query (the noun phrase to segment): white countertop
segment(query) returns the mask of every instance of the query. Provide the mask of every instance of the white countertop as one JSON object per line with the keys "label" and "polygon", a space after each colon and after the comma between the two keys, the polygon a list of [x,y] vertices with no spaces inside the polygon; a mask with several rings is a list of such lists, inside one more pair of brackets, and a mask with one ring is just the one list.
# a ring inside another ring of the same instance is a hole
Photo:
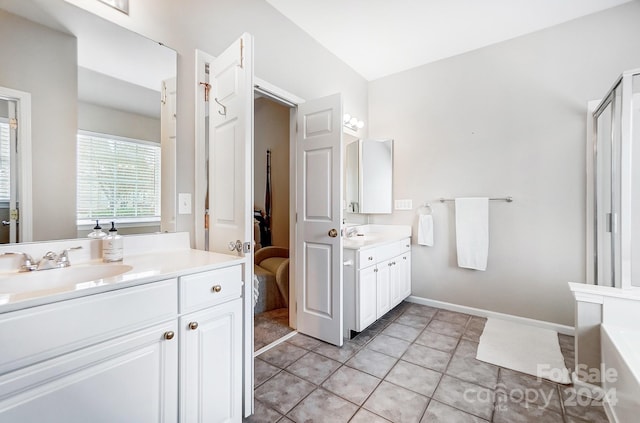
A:
{"label": "white countertop", "polygon": [[595,285],[583,283],[569,282],[568,285],[575,298],[584,301],[602,303],[602,298],[607,297],[640,300],[640,287],[636,287],[625,289]]}
{"label": "white countertop", "polygon": [[[70,299],[177,277],[187,274],[211,270],[245,262],[245,258],[234,255],[214,253],[186,248],[180,248],[173,250],[164,249],[147,253],[126,254],[122,262],[103,263],[101,259],[95,259],[74,263],[68,268],[19,273],[15,270],[0,274],[0,314],[34,306]],[[93,280],[72,281],[68,282],[64,272],[82,272],[84,268],[92,267],[95,271],[98,266],[102,268],[110,266],[130,266],[124,273],[114,276]],[[24,282],[26,287],[19,286]]]}
{"label": "white countertop", "polygon": [[411,237],[411,227],[406,225],[363,225],[354,227],[358,230],[358,234],[351,237],[343,237],[343,248],[350,249],[363,249],[370,248]]}

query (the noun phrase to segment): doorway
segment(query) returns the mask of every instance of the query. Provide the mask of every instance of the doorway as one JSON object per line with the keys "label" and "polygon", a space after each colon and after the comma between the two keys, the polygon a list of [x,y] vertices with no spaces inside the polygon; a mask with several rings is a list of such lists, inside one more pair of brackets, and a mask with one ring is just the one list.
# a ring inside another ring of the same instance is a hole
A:
{"label": "doorway", "polygon": [[290,171],[290,132],[291,106],[274,100],[271,96],[256,89],[254,95],[254,270],[257,281],[258,296],[254,310],[254,351],[258,351],[294,331],[289,324],[289,314],[290,294],[289,290],[290,270]]}
{"label": "doorway", "polygon": [[31,171],[31,94],[0,86],[0,244],[32,241]]}

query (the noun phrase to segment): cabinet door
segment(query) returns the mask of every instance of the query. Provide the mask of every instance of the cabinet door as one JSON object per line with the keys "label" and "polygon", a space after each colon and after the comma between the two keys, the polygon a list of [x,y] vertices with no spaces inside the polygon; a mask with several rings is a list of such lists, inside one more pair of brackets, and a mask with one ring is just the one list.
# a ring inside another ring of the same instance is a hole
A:
{"label": "cabinet door", "polygon": [[180,422],[198,423],[242,422],[242,327],[241,323],[242,303],[240,298],[214,307],[180,317],[181,338],[180,343],[181,362],[180,383]]}
{"label": "cabinet door", "polygon": [[0,376],[0,423],[16,422],[25,423],[37,422],[58,423],[167,422],[177,422],[178,339],[176,335],[177,327],[176,320],[70,353]]}
{"label": "cabinet door", "polygon": [[394,307],[402,301],[402,289],[401,282],[399,276],[399,260],[401,260],[400,256],[394,258],[389,261],[390,266],[390,308]]}
{"label": "cabinet door", "polygon": [[377,269],[378,269],[376,281],[377,291],[377,299],[376,318],[380,318],[391,309],[390,300],[390,288],[391,266],[391,260],[387,260],[377,265]]}
{"label": "cabinet door", "polygon": [[378,271],[376,266],[371,266],[358,272],[356,299],[357,311],[356,331],[362,331],[376,320],[377,316],[376,310],[377,308],[377,295],[376,276]]}
{"label": "cabinet door", "polygon": [[407,252],[400,257],[396,260],[397,266],[397,275],[400,288],[400,301],[405,299],[411,295],[411,253]]}

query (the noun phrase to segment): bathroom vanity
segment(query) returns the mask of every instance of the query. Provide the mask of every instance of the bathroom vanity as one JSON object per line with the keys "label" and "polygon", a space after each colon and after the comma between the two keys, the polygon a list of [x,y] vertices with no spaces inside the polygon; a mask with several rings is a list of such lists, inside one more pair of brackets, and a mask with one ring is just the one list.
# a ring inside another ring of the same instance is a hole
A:
{"label": "bathroom vanity", "polygon": [[363,225],[356,228],[357,233],[345,238],[343,243],[344,251],[344,333],[348,338],[353,332],[361,332],[406,298],[411,294],[411,227],[403,225]]}
{"label": "bathroom vanity", "polygon": [[[75,263],[68,268],[34,272],[42,275],[8,273],[6,268],[0,278],[0,422],[122,422],[225,422],[242,420],[242,268],[245,258],[190,249],[188,234],[179,233],[125,237],[125,260],[119,264],[103,264],[95,257],[99,252],[98,240],[76,240],[10,246],[15,250],[33,249],[46,248],[54,251],[78,245],[84,248],[71,253],[70,259]],[[25,285],[16,284],[24,276]],[[46,278],[51,284],[39,283]],[[98,280],[95,275],[108,275]]]}

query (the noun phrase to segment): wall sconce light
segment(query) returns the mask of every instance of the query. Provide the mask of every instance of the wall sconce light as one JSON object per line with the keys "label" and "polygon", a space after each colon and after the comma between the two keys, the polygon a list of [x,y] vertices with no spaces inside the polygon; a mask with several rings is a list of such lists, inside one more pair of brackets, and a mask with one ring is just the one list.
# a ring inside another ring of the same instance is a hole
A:
{"label": "wall sconce light", "polygon": [[354,117],[347,113],[345,113],[343,117],[343,125],[349,129],[356,131],[364,127],[364,122],[355,117]]}

